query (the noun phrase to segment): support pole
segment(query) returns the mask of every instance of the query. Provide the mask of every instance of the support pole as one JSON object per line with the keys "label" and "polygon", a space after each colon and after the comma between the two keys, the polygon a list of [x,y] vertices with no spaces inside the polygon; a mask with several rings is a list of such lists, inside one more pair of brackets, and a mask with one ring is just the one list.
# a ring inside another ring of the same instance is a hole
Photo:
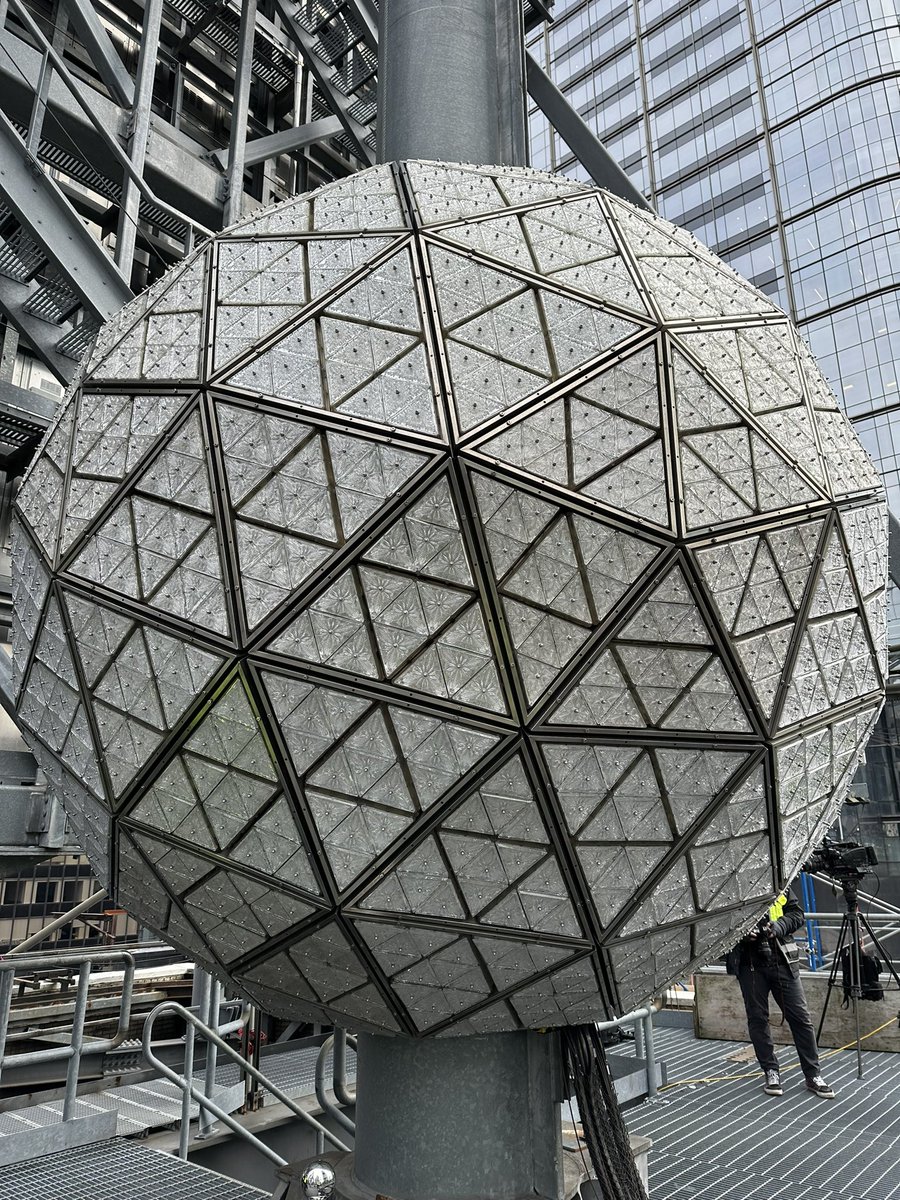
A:
{"label": "support pole", "polygon": [[402,1037],[358,1035],[356,1134],[353,1177],[366,1193],[386,1195],[396,1200],[510,1200],[525,1196],[558,1200],[563,1194],[560,1110],[562,1076],[557,1035],[515,1031],[510,1033],[417,1041]]}
{"label": "support pole", "polygon": [[[139,174],[143,173],[151,121],[152,97],[158,53],[163,0],[148,0],[145,7],[132,115],[132,126],[129,144],[129,154],[132,164]],[[130,280],[135,249],[140,198],[140,191],[132,180],[123,181],[122,199],[117,232],[115,260],[123,274]]]}
{"label": "support pole", "polygon": [[415,158],[503,165],[526,165],[527,157],[523,19],[521,0],[382,0],[379,11],[378,162]]}
{"label": "support pole", "polygon": [[239,220],[242,214],[243,190],[249,102],[257,8],[257,0],[244,0],[241,9],[241,21],[235,73],[235,84],[229,145],[227,184],[227,194],[225,200],[223,225],[227,227]]}

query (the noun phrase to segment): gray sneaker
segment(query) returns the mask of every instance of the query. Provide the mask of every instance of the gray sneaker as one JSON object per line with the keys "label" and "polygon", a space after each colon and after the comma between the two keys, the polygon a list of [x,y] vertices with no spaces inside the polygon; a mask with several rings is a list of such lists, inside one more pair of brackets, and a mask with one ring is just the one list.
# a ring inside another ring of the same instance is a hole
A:
{"label": "gray sneaker", "polygon": [[768,1070],[765,1074],[765,1081],[763,1089],[767,1095],[776,1096],[783,1096],[783,1089],[781,1081],[780,1074],[777,1070]]}
{"label": "gray sneaker", "polygon": [[806,1088],[816,1095],[822,1098],[835,1098],[835,1091],[829,1086],[821,1075],[806,1079]]}

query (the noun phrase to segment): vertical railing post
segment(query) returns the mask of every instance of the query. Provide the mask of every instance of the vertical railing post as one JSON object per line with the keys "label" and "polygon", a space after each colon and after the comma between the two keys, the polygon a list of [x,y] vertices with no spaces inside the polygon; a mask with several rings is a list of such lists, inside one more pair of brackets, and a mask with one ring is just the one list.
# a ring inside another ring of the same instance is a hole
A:
{"label": "vertical railing post", "polygon": [[[216,1033],[220,1023],[221,984],[218,980],[211,977],[208,998],[208,1008],[204,1023]],[[216,1085],[217,1049],[214,1041],[207,1039],[204,1093],[208,1101],[213,1099]],[[201,1106],[198,1123],[198,1140],[210,1136],[216,1120],[210,1110]]]}
{"label": "vertical railing post", "polygon": [[658,1083],[653,1024],[653,1013],[652,1008],[643,1020],[644,1040],[648,1093],[648,1097],[656,1096],[658,1090]]}
{"label": "vertical railing post", "polygon": [[644,1058],[645,1054],[645,1045],[643,1021],[636,1021],[634,1027],[635,1058]]}
{"label": "vertical railing post", "polygon": [[[194,1070],[195,1029],[192,1023],[186,1022],[183,1074],[186,1085],[182,1092],[182,1104],[178,1154],[181,1159],[187,1160],[190,1135],[191,1088],[193,1084]],[[211,977],[199,968],[195,968],[194,981],[194,998],[199,1018],[205,1021]]]}
{"label": "vertical railing post", "polygon": [[45,49],[39,70],[38,78],[34,92],[30,118],[25,140],[26,151],[36,158],[39,150],[44,117],[46,110],[53,70],[49,56],[49,50]]}
{"label": "vertical railing post", "polygon": [[71,1053],[68,1062],[63,1110],[63,1120],[67,1121],[73,1118],[74,1114],[84,1037],[84,1027],[88,1001],[91,970],[90,960],[80,965],[76,994],[71,1039]]}
{"label": "vertical railing post", "polygon": [[0,972],[0,1074],[2,1076],[12,996],[15,981],[13,969],[7,969]]}

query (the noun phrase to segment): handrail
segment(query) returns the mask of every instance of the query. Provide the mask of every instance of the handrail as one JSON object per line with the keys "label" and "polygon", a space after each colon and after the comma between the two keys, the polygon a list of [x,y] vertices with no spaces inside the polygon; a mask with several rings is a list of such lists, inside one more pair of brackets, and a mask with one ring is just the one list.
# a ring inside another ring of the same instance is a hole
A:
{"label": "handrail", "polygon": [[108,896],[108,889],[100,889],[66,912],[61,914],[32,935],[6,952],[4,958],[25,953],[33,946],[44,940],[52,933],[72,922]]}
{"label": "handrail", "polygon": [[188,1026],[239,1065],[242,1070],[268,1091],[281,1103],[339,1150],[348,1151],[349,1147],[297,1104],[189,1009],[174,1001],[165,1001],[153,1008],[145,1020],[142,1038],[143,1057],[153,1068],[180,1088],[183,1094],[189,1094],[202,1110],[206,1110],[278,1166],[285,1166],[288,1162],[269,1147],[218,1105],[188,1078],[179,1074],[154,1054],[152,1048],[152,1033],[155,1020],[164,1013],[173,1014],[184,1020]]}
{"label": "handrail", "polygon": [[[596,1028],[600,1031],[631,1025],[635,1025],[636,1051],[640,1049],[644,1052],[637,1055],[645,1059],[648,1098],[657,1094],[659,1085],[657,1070],[653,1023],[653,1017],[663,1006],[663,997],[656,997],[648,1005],[607,1021],[596,1023]],[[637,1045],[639,1035],[642,1046]]]}
{"label": "handrail", "polygon": [[[84,1045],[84,1029],[88,1006],[91,971],[93,966],[108,961],[125,962],[118,1022],[115,1034],[110,1038],[91,1041],[91,1051],[104,1053],[122,1044],[127,1038],[130,1026],[135,964],[134,957],[126,951],[112,950],[71,955],[62,959],[58,956],[23,954],[12,959],[0,960],[0,1076],[5,1065],[31,1066],[41,1062],[68,1059],[63,1107],[63,1121],[69,1121],[74,1115],[80,1066]],[[70,1045],[8,1055],[6,1049],[13,991],[17,974],[44,969],[59,971],[78,967],[78,972]]]}
{"label": "handrail", "polygon": [[355,1136],[356,1128],[355,1123],[336,1105],[331,1102],[325,1090],[325,1066],[328,1050],[334,1047],[333,1058],[333,1091],[340,1104],[353,1104],[356,1100],[346,1091],[343,1049],[348,1043],[355,1051],[356,1047],[356,1039],[348,1036],[344,1030],[336,1030],[321,1043],[315,1066],[315,1094],[321,1108],[351,1134]]}

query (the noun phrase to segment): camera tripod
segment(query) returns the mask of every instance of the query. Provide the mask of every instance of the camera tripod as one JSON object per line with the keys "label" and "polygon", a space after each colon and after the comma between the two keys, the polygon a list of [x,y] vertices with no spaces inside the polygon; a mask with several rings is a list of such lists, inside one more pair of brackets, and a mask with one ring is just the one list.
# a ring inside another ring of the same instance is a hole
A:
{"label": "camera tripod", "polygon": [[859,873],[855,872],[839,880],[842,889],[847,910],[843,916],[838,941],[828,979],[825,998],[816,1036],[818,1042],[822,1032],[828,1007],[841,967],[842,951],[849,946],[850,982],[850,1002],[854,1016],[858,1079],[863,1077],[859,1008],[858,1004],[862,996],[860,953],[860,941],[864,930],[877,950],[881,961],[900,989],[900,976],[881,944],[866,916],[860,912],[858,898]]}

